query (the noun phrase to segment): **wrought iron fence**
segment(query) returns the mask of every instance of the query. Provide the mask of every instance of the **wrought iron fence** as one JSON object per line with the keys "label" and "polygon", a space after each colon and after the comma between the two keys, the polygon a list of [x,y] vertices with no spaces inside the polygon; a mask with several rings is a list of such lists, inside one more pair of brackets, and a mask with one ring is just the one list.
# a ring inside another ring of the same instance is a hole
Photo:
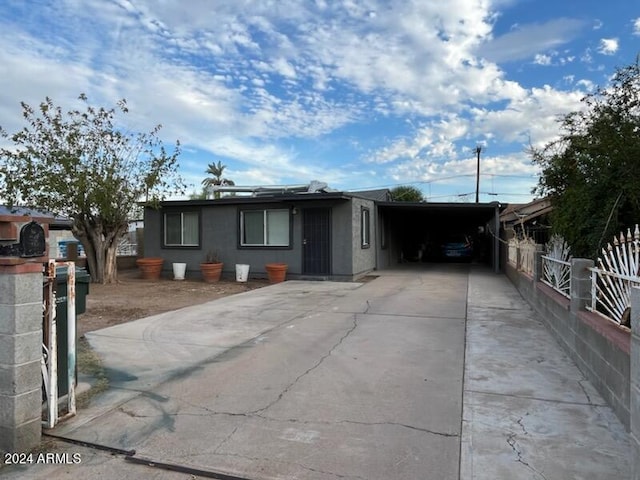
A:
{"label": "wrought iron fence", "polygon": [[537,246],[534,240],[530,238],[523,239],[519,243],[520,257],[520,270],[530,275],[534,275],[534,271],[535,255],[537,250]]}
{"label": "wrought iron fence", "polygon": [[570,297],[571,277],[571,263],[568,261],[560,260],[543,254],[542,259],[543,275],[541,282],[549,286],[564,296],[568,298]]}
{"label": "wrought iron fence", "polygon": [[546,255],[542,255],[542,276],[541,281],[555,290],[564,296],[570,298],[571,276],[570,249],[565,240],[560,235],[553,235],[545,247]]}
{"label": "wrought iron fence", "polygon": [[133,256],[137,255],[137,244],[129,242],[125,238],[118,244],[117,251],[117,256]]}
{"label": "wrought iron fence", "polygon": [[589,310],[599,314],[621,325],[630,326],[630,294],[632,286],[640,286],[640,229],[636,224],[634,234],[628,228],[626,236],[622,233],[602,250],[602,256],[597,259],[597,267],[591,268],[592,276],[592,298]]}

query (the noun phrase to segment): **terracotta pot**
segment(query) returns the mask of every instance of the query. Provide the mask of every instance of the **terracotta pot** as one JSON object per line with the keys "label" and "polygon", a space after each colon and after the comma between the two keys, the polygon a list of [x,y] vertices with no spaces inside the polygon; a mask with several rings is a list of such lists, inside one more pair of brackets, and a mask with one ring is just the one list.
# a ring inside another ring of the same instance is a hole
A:
{"label": "terracotta pot", "polygon": [[218,282],[221,276],[223,265],[223,263],[201,263],[200,265],[203,278],[204,281],[209,283]]}
{"label": "terracotta pot", "polygon": [[268,277],[270,283],[277,283],[285,281],[288,265],[284,263],[270,263],[265,265]]}
{"label": "terracotta pot", "polygon": [[160,279],[164,259],[159,257],[145,257],[145,258],[136,259],[136,263],[140,270],[142,274],[142,278],[148,280],[156,280]]}

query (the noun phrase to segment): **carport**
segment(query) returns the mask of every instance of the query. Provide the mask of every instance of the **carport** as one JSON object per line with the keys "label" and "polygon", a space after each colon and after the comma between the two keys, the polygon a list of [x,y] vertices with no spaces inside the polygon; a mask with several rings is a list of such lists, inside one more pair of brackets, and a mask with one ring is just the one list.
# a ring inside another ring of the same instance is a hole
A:
{"label": "carport", "polygon": [[499,259],[499,214],[506,206],[497,202],[485,203],[422,203],[400,202],[377,202],[380,239],[378,260],[379,269],[393,267],[400,263],[417,263],[442,261],[441,245],[453,236],[465,236],[473,241],[473,261],[490,265],[495,272],[500,270]]}

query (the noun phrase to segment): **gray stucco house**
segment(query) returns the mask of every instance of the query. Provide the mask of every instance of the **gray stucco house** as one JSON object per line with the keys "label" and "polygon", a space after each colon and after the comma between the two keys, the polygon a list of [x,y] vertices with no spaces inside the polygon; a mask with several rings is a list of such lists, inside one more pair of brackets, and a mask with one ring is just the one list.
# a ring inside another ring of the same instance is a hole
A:
{"label": "gray stucco house", "polygon": [[[161,203],[159,209],[145,208],[144,247],[145,257],[164,257],[164,270],[169,273],[173,262],[187,263],[187,277],[200,277],[200,265],[210,251],[216,251],[224,266],[223,275],[228,278],[235,276],[235,264],[249,264],[252,277],[266,276],[265,264],[275,262],[288,263],[288,279],[325,279],[350,281],[374,271],[396,266],[400,262],[424,263],[436,259],[439,246],[452,233],[463,233],[474,239],[474,260],[489,264],[495,271],[499,271],[499,214],[506,206],[496,202],[471,204],[467,203],[393,202],[387,189],[356,192],[340,192],[325,188],[278,189],[258,187],[254,190],[241,190],[248,187],[232,187],[242,194],[251,191],[251,195],[224,196],[218,199],[167,201]],[[425,252],[425,256],[415,259],[417,250]]]}
{"label": "gray stucco house", "polygon": [[376,233],[378,215],[376,200],[388,200],[388,190],[354,193],[319,190],[311,192],[272,192],[249,196],[225,196],[219,199],[172,201],[161,202],[159,209],[145,208],[144,247],[145,256],[165,258],[164,269],[169,271],[173,262],[187,262],[187,276],[196,277],[200,274],[199,264],[204,261],[208,252],[215,251],[224,264],[223,275],[228,278],[235,274],[235,264],[250,264],[250,276],[264,276],[266,263],[281,262],[288,264],[288,278],[310,278],[340,280],[352,280],[373,271],[377,265],[377,256],[381,250]]}

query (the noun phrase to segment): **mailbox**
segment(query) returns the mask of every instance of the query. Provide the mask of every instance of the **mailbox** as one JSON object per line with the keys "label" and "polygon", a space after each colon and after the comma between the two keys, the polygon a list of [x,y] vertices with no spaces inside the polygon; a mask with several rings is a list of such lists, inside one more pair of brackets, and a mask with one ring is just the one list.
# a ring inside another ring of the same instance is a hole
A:
{"label": "mailbox", "polygon": [[26,258],[43,257],[46,252],[46,236],[44,228],[34,220],[22,226],[20,231],[19,242],[7,245],[0,245],[0,255]]}
{"label": "mailbox", "polygon": [[37,222],[33,221],[21,227],[20,236],[20,243],[22,251],[21,256],[27,258],[44,256],[46,251],[46,240],[44,228]]}

